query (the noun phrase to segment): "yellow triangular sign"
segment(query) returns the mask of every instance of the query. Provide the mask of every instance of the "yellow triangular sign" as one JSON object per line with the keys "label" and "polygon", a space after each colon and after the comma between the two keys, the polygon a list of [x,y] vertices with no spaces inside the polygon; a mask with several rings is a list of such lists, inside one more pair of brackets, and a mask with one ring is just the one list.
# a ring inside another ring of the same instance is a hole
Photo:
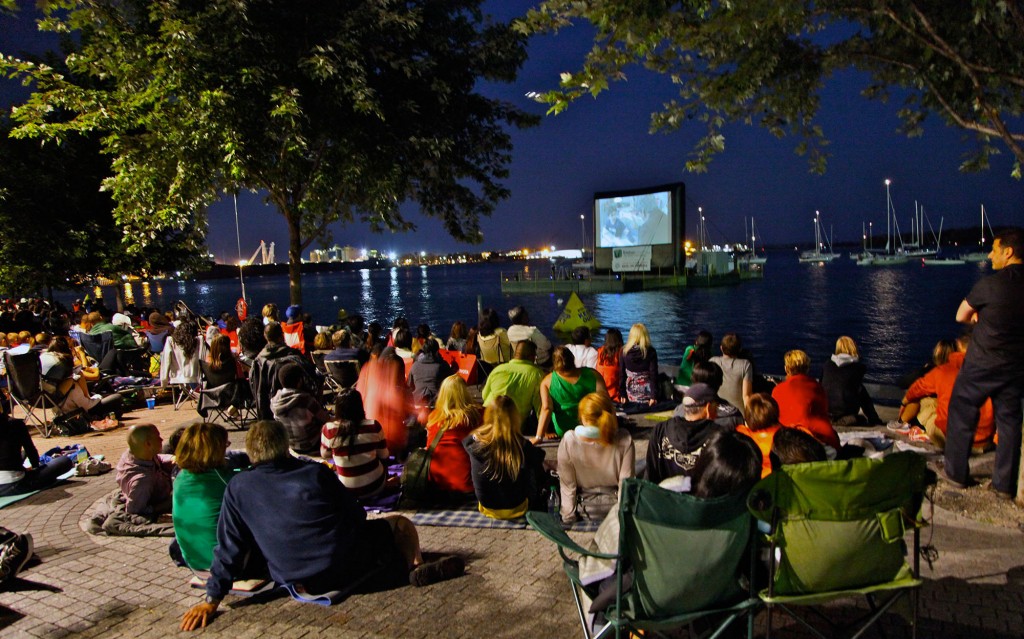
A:
{"label": "yellow triangular sign", "polygon": [[574,291],[565,304],[558,319],[554,325],[555,332],[569,333],[579,326],[587,326],[591,331],[595,331],[601,326],[600,322],[585,306]]}

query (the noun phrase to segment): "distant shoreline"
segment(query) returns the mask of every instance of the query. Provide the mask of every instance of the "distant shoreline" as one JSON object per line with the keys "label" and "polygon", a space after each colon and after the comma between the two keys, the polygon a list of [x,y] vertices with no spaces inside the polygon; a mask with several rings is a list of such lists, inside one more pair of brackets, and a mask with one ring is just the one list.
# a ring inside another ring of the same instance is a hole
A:
{"label": "distant shoreline", "polygon": [[[366,269],[379,269],[388,267],[390,261],[382,259],[370,259],[359,262],[304,262],[301,266],[302,273],[345,272]],[[209,270],[195,272],[190,274],[189,279],[202,280],[227,279],[238,278],[240,267],[236,265],[214,263]],[[244,275],[249,277],[271,275],[287,275],[289,267],[288,262],[269,264],[255,264],[242,267]]]}

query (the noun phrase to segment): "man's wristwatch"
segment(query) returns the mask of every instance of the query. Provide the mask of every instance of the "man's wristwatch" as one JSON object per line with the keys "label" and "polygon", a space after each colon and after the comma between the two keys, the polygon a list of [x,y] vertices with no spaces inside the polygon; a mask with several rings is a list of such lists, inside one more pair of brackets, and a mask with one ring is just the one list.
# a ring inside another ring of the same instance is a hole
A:
{"label": "man's wristwatch", "polygon": [[222,599],[217,599],[207,594],[204,597],[205,603],[214,605],[218,606]]}

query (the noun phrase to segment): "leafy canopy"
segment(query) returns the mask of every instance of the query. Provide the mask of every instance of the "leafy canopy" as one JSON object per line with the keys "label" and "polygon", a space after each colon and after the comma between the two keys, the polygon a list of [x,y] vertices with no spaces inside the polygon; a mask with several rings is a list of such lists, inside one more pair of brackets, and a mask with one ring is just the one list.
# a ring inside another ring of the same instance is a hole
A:
{"label": "leafy canopy", "polygon": [[36,140],[17,140],[9,137],[11,126],[5,119],[0,125],[0,226],[7,230],[0,246],[0,279],[6,292],[18,295],[48,294],[52,289],[76,288],[87,284],[98,275],[117,279],[122,273],[181,269],[196,264],[197,255],[185,246],[194,246],[195,238],[188,237],[194,230],[165,234],[159,243],[140,256],[127,256],[122,247],[122,236],[113,217],[113,202],[108,194],[100,191],[101,180],[110,175],[110,158],[101,154],[98,136],[73,136],[63,145],[43,144]]}
{"label": "leafy canopy", "polygon": [[[337,2],[306,0],[58,0],[48,3],[43,29],[80,34],[82,50],[66,59],[73,74],[103,83],[100,89],[75,82],[47,67],[6,56],[1,60],[8,73],[32,81],[36,90],[26,104],[14,110],[19,136],[65,140],[71,132],[98,131],[113,162],[113,175],[104,183],[116,202],[116,215],[134,252],[144,251],[168,232],[204,225],[204,209],[225,191],[262,190],[288,221],[293,303],[301,300],[298,269],[301,253],[335,221],[368,223],[373,229],[412,230],[398,208],[405,201],[415,201],[425,215],[440,218],[449,233],[462,241],[480,241],[479,220],[509,193],[498,181],[506,176],[512,142],[503,125],[528,126],[536,119],[514,108],[475,93],[478,80],[513,80],[525,57],[524,38],[506,25],[488,23],[479,9],[480,0],[348,0]],[[50,116],[57,109],[74,115],[59,122]]]}
{"label": "leafy canopy", "polygon": [[667,102],[651,118],[651,130],[672,131],[693,119],[704,124],[706,133],[693,150],[687,169],[704,172],[713,156],[725,148],[724,124],[735,121],[762,126],[775,136],[798,136],[797,152],[807,155],[812,171],[825,171],[827,138],[815,122],[824,81],[836,70],[854,68],[868,73],[872,81],[863,93],[868,98],[888,100],[893,92],[902,98],[902,131],[917,136],[927,115],[936,114],[948,124],[975,133],[976,143],[961,170],[986,170],[1000,143],[1014,154],[1013,176],[1020,178],[1024,150],[1024,125],[1020,118],[1024,104],[1024,10],[1018,0],[973,0],[964,3],[945,0],[686,0],[546,0],[518,25],[524,33],[555,31],[586,19],[596,28],[595,42],[580,70],[562,75],[560,88],[541,95],[553,114],[563,111],[574,99],[607,91],[610,82],[626,79],[626,68],[635,63],[670,77],[679,88],[678,98]]}

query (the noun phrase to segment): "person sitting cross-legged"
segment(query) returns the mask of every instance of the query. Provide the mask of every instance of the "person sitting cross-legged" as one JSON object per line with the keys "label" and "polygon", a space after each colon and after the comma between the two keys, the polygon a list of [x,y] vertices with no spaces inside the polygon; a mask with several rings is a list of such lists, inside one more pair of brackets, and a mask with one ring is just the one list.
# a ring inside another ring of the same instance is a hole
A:
{"label": "person sitting cross-legged", "polygon": [[426,439],[428,447],[441,432],[440,437],[432,455],[428,475],[431,487],[444,493],[473,493],[473,488],[470,457],[461,442],[481,424],[483,410],[475,403],[465,382],[456,374],[448,377],[442,382],[435,406],[428,419]]}
{"label": "person sitting cross-legged", "polygon": [[785,353],[784,362],[787,378],[773,389],[772,396],[778,403],[781,423],[786,426],[802,428],[824,444],[838,451],[841,445],[838,435],[832,425],[829,412],[828,396],[821,384],[809,376],[810,360],[803,350],[792,350]]}
{"label": "person sitting cross-legged", "polygon": [[541,411],[540,386],[545,376],[542,370],[534,364],[536,353],[536,345],[528,339],[517,343],[513,359],[494,368],[488,376],[482,391],[483,404],[488,405],[495,396],[504,395],[513,399],[523,421],[523,432],[532,432],[536,430],[536,420]]}
{"label": "person sitting cross-legged", "polygon": [[580,401],[578,410],[580,425],[565,434],[559,446],[557,457],[561,499],[560,513],[563,522],[570,523],[583,516],[591,520],[600,520],[617,504],[619,487],[623,479],[635,476],[635,450],[631,436],[626,429],[620,429],[612,402],[607,396],[591,392]]}
{"label": "person sitting cross-legged", "polygon": [[[578,426],[578,403],[585,395],[596,392],[607,396],[607,390],[602,377],[594,369],[578,367],[571,351],[564,346],[558,346],[552,354],[553,370],[542,380],[540,388],[541,407],[536,435],[532,440],[536,445],[545,439],[561,437],[564,433]],[[549,424],[553,430],[548,429]]]}
{"label": "person sitting cross-legged", "polygon": [[389,454],[381,426],[376,420],[366,419],[361,393],[354,389],[344,389],[338,393],[335,405],[335,420],[327,422],[322,428],[320,442],[320,454],[323,459],[333,461],[335,471],[341,482],[355,498],[371,497],[381,492],[388,478],[386,464]]}
{"label": "person sitting cross-legged", "polygon": [[125,500],[126,513],[135,515],[156,516],[172,512],[172,476],[175,465],[171,456],[160,454],[163,440],[157,427],[152,424],[140,424],[130,429],[127,439],[129,449],[123,453],[116,467],[116,480]]}
{"label": "person sitting cross-legged", "polygon": [[464,560],[452,555],[427,564],[423,560],[416,528],[408,519],[396,515],[367,521],[365,512],[326,466],[289,456],[287,432],[279,422],[260,421],[253,424],[246,436],[246,448],[254,467],[234,477],[225,490],[211,572],[206,584],[205,600],[193,606],[184,614],[179,628],[189,631],[208,624],[253,551],[263,555],[271,578],[297,595],[353,589],[362,593],[408,585],[423,586],[463,574]]}
{"label": "person sitting cross-legged", "polygon": [[541,497],[546,477],[543,465],[545,454],[522,436],[520,416],[513,400],[506,396],[495,396],[485,410],[482,425],[464,439],[462,443],[470,457],[473,486],[478,502],[478,510],[488,517],[505,520],[521,517],[530,509],[542,509],[544,505]]}
{"label": "person sitting cross-legged", "polygon": [[224,493],[229,481],[240,471],[228,466],[226,454],[229,441],[226,429],[218,424],[197,421],[184,429],[175,448],[175,459],[181,470],[174,479],[172,496],[175,542],[171,548],[171,557],[186,564],[192,570],[204,571],[210,568],[216,543],[217,526]]}
{"label": "person sitting cross-legged", "polygon": [[277,378],[279,389],[271,398],[271,407],[274,418],[284,424],[289,436],[289,443],[291,450],[300,455],[317,455],[320,451],[320,439],[322,426],[330,420],[330,416],[308,385],[308,379],[304,369],[297,364],[287,363],[278,368]]}
{"label": "person sitting cross-legged", "polygon": [[779,422],[779,407],[775,400],[767,393],[754,393],[748,401],[745,418],[747,422],[736,427],[736,431],[751,438],[758,446],[761,451],[763,463],[762,470],[762,478],[768,476],[772,471],[770,456],[774,439],[779,430],[783,428]]}
{"label": "person sitting cross-legged", "polygon": [[706,384],[697,383],[690,386],[684,394],[683,404],[683,415],[656,424],[650,437],[646,460],[646,478],[658,484],[668,478],[679,477],[682,484],[689,484],[695,467],[709,439],[717,432],[728,430],[714,422],[717,396],[714,390]]}

